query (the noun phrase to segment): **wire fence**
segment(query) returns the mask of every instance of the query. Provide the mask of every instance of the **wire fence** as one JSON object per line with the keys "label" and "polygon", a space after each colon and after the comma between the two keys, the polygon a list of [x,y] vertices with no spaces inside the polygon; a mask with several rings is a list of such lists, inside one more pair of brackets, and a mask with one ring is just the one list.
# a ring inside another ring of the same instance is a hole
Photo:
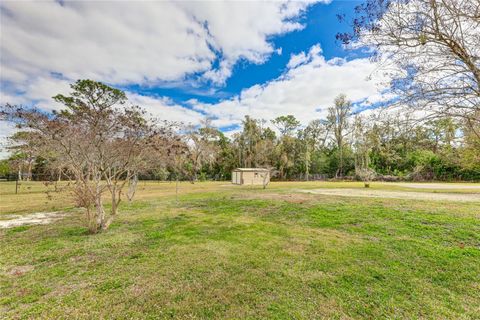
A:
{"label": "wire fence", "polygon": [[[45,186],[49,186],[60,190],[63,185],[74,182],[65,175],[37,173],[25,174],[27,173],[22,173],[18,174],[8,174],[0,175],[0,184],[12,184],[12,186],[4,187],[10,189],[9,193],[15,190],[15,194],[21,193],[27,190],[30,190],[34,184],[33,182],[43,183]],[[138,174],[138,181],[143,183],[152,182],[159,182],[157,183],[165,182],[186,181],[194,182],[203,181],[230,181],[228,176],[219,174],[210,176],[202,175],[192,176],[177,174],[170,172],[171,173],[153,174]]]}
{"label": "wire fence", "polygon": [[[225,174],[206,175],[198,174],[200,175],[193,176],[182,174],[178,174],[171,172],[173,173],[161,174],[140,174],[137,176],[138,180],[145,181],[176,181],[177,179],[180,181],[187,181],[191,180],[198,181],[223,181],[230,180],[230,176],[224,175]],[[24,182],[31,181],[46,182],[65,181],[69,181],[68,176],[64,175],[44,174],[39,174],[33,173],[31,174],[14,174],[0,175],[0,182],[6,182],[17,181]]]}

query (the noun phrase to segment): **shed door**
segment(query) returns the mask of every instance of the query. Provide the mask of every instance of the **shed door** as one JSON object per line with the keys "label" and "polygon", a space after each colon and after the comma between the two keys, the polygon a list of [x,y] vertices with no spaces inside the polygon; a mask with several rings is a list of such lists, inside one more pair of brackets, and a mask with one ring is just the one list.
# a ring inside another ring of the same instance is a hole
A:
{"label": "shed door", "polygon": [[240,172],[236,171],[234,171],[232,177],[232,182],[235,184],[240,184]]}

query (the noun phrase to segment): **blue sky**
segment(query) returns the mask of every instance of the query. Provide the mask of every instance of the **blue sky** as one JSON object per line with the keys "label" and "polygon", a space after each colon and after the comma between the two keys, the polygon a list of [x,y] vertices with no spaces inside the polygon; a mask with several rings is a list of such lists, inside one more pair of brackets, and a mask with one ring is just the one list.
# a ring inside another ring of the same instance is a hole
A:
{"label": "blue sky", "polygon": [[[213,119],[213,124],[230,135],[237,131],[245,115],[270,120],[280,115],[293,114],[305,125],[311,120],[324,117],[327,108],[338,94],[345,93],[359,109],[368,109],[389,98],[383,77],[375,74],[375,66],[361,50],[346,50],[334,38],[338,32],[349,31],[350,25],[337,21],[337,13],[351,17],[358,1],[336,1],[322,0],[310,2],[289,1],[227,2],[141,2],[133,1],[111,2],[51,1],[4,1],[0,2],[1,12],[0,65],[1,103],[34,105],[47,111],[62,108],[50,99],[57,93],[69,94],[69,84],[78,79],[94,79],[125,90],[131,103],[140,105],[155,116],[167,120],[198,124],[206,117]],[[6,123],[0,123],[1,137],[10,134],[14,129]]]}
{"label": "blue sky", "polygon": [[347,50],[334,38],[338,32],[348,32],[352,30],[347,22],[339,22],[336,14],[345,14],[347,18],[353,17],[355,7],[361,1],[334,1],[328,4],[318,3],[313,5],[305,11],[298,20],[304,24],[304,29],[272,37],[268,40],[277,48],[281,48],[281,54],[273,53],[265,63],[258,64],[243,60],[238,61],[233,68],[232,76],[226,80],[224,85],[216,85],[211,82],[194,81],[202,74],[191,74],[184,83],[185,87],[155,86],[144,86],[136,84],[121,87],[125,89],[147,95],[166,96],[171,97],[173,101],[180,103],[192,99],[197,99],[204,102],[215,103],[240,93],[242,89],[267,82],[280,76],[285,70],[291,55],[306,50],[319,42],[323,50],[323,56],[327,59],[338,57],[353,59],[367,56],[360,50]]}

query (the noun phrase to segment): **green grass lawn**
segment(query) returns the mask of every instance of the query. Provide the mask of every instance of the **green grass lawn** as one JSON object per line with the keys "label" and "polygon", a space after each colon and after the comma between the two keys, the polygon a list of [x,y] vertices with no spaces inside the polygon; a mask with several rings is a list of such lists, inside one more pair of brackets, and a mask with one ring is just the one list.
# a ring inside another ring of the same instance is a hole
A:
{"label": "green grass lawn", "polygon": [[[82,211],[70,210],[69,216],[54,224],[0,229],[0,318],[91,319],[109,318],[164,319],[259,319],[480,319],[480,202],[474,203],[342,197],[292,193],[291,189],[325,187],[324,183],[272,183],[268,189],[232,187],[225,183],[181,184],[181,199],[176,205],[173,183],[142,183],[137,200],[122,205],[121,214],[107,232],[89,236],[82,222]],[[73,207],[66,194],[56,194],[47,199],[41,186],[34,183],[20,196],[10,192],[11,185],[0,184],[2,213],[20,212],[24,213]],[[341,183],[337,187],[357,188],[357,184]]]}

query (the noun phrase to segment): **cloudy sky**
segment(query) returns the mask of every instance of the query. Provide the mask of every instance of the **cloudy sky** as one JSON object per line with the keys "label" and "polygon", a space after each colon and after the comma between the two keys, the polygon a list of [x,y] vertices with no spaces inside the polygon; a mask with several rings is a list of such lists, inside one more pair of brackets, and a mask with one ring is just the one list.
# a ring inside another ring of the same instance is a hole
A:
{"label": "cloudy sky", "polygon": [[[163,119],[178,120],[195,124],[207,117],[214,119],[213,123],[226,133],[236,131],[245,114],[268,120],[280,115],[293,114],[303,122],[325,116],[325,110],[339,93],[346,93],[358,109],[367,108],[388,97],[383,93],[382,80],[372,76],[376,66],[369,60],[365,49],[348,50],[335,40],[335,33],[348,30],[348,24],[337,22],[337,13],[351,16],[358,1],[335,1],[321,0],[317,2],[282,1],[260,2],[247,1],[227,2],[85,1],[1,1],[0,67],[1,103],[32,105],[48,110],[61,108],[50,99],[55,93],[69,93],[69,84],[78,79],[88,78],[104,82],[127,92],[131,102],[139,105]],[[3,137],[12,129],[4,122],[0,127]]]}

